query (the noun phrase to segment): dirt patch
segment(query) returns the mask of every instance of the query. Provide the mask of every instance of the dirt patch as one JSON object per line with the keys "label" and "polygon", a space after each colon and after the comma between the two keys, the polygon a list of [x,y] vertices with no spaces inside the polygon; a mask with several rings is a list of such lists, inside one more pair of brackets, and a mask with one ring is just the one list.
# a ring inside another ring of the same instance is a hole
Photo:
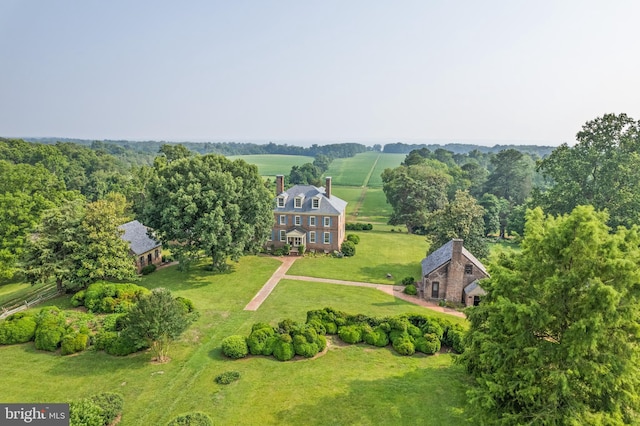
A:
{"label": "dirt patch", "polygon": [[151,359],[150,363],[153,365],[162,365],[167,363],[171,361],[171,357],[167,357],[163,360],[162,361],[155,357]]}

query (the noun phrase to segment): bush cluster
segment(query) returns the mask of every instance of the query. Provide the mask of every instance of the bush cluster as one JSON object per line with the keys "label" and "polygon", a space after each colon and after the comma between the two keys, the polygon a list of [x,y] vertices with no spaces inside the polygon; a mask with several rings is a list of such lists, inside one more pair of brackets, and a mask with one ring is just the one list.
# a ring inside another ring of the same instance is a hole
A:
{"label": "bush cluster", "polygon": [[36,349],[50,351],[56,351],[60,345],[63,337],[66,333],[66,324],[65,315],[56,307],[42,309],[36,319],[37,326],[35,334],[35,345]]}
{"label": "bush cluster", "polygon": [[360,237],[358,235],[354,234],[349,234],[346,236],[346,240],[351,242],[357,245],[360,241]]}
{"label": "bush cluster", "polygon": [[341,248],[341,253],[346,257],[351,257],[355,255],[356,253],[356,249],[355,245],[352,241],[346,240],[342,243]]}
{"label": "bush cluster", "polygon": [[147,275],[153,273],[157,268],[158,267],[154,264],[148,264],[141,269],[141,274],[143,275]]}
{"label": "bush cluster", "polygon": [[374,226],[370,223],[365,224],[363,223],[346,223],[345,228],[346,230],[359,231],[363,231],[372,230]]}
{"label": "bush cluster", "polygon": [[228,371],[218,375],[215,379],[215,383],[226,385],[238,380],[240,377],[240,373],[236,371]]}
{"label": "bush cluster", "polygon": [[199,412],[190,412],[192,413],[183,414],[176,417],[169,422],[166,426],[213,426],[213,422],[210,416],[205,413]]}
{"label": "bush cluster", "polygon": [[245,337],[240,335],[233,335],[225,338],[222,342],[222,351],[224,355],[230,358],[234,359],[245,358],[248,354],[248,349],[247,342]]}
{"label": "bush cluster", "polygon": [[415,285],[413,284],[409,284],[407,285],[406,285],[403,291],[405,294],[412,295],[417,295],[417,289]]}
{"label": "bush cluster", "polygon": [[122,395],[116,393],[104,392],[95,395],[91,397],[82,399],[77,401],[72,401],[69,408],[70,422],[71,425],[111,425],[117,417],[122,414],[124,403],[124,399]]}
{"label": "bush cluster", "polygon": [[415,281],[414,277],[406,277],[402,279],[401,284],[403,285],[407,285],[414,284],[415,286]]}
{"label": "bush cluster", "polygon": [[23,343],[28,342],[34,339],[37,325],[35,317],[30,313],[24,312],[20,312],[9,316],[4,321],[0,322],[0,344],[5,345]]}
{"label": "bush cluster", "polygon": [[72,298],[71,302],[73,306],[85,306],[89,312],[102,313],[125,312],[144,295],[149,293],[149,289],[133,284],[117,284],[102,282],[98,282],[90,285],[86,290],[78,291]]}

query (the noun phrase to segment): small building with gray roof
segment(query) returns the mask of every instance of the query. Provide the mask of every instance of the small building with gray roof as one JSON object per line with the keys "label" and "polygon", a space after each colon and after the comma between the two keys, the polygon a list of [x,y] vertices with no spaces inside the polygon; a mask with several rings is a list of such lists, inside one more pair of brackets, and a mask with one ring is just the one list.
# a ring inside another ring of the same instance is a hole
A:
{"label": "small building with gray roof", "polygon": [[137,220],[133,220],[118,227],[124,231],[121,238],[129,243],[130,253],[134,256],[137,270],[139,274],[142,269],[149,264],[153,264],[157,265],[162,263],[162,244],[149,235],[149,228],[145,226]]}
{"label": "small building with gray roof", "polygon": [[479,286],[479,280],[489,277],[489,273],[481,262],[463,246],[463,239],[452,239],[422,260],[422,277],[419,288],[419,295],[423,298],[429,300],[445,300],[464,304],[465,306],[478,305],[481,296],[486,292]]}

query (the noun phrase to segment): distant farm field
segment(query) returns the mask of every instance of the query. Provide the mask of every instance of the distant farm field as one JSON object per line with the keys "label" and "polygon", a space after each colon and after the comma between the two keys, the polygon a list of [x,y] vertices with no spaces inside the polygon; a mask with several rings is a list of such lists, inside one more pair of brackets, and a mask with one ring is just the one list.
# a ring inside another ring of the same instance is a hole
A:
{"label": "distant farm field", "polygon": [[291,168],[295,165],[300,166],[306,163],[312,163],[315,158],[307,156],[285,155],[270,155],[251,155],[231,156],[227,157],[232,160],[241,159],[248,163],[257,165],[260,175],[272,177],[278,175],[289,175]]}
{"label": "distant farm field", "polygon": [[387,168],[394,168],[399,166],[404,160],[406,156],[405,154],[381,154],[378,159],[372,172],[368,184],[369,187],[382,187],[382,182],[381,175],[383,171]]}

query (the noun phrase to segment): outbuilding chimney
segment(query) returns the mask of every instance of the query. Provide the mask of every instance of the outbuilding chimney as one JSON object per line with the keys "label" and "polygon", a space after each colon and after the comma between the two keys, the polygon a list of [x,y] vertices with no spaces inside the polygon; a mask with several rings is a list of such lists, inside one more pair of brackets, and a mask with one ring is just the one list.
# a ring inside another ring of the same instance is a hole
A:
{"label": "outbuilding chimney", "polygon": [[325,192],[326,197],[329,198],[331,197],[331,177],[326,177]]}
{"label": "outbuilding chimney", "polygon": [[276,178],[276,195],[278,195],[284,192],[284,175],[277,175]]}

